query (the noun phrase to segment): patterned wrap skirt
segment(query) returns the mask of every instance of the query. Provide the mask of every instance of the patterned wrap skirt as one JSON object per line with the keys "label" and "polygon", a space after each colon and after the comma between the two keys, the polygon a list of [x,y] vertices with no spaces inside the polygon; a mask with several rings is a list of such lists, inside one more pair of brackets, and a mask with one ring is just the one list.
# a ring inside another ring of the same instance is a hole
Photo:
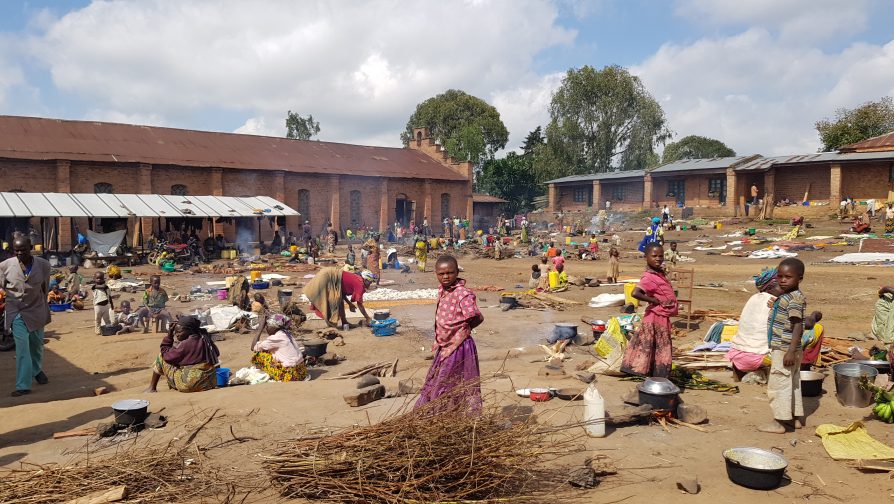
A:
{"label": "patterned wrap skirt", "polygon": [[432,403],[429,407],[433,413],[463,409],[472,413],[481,412],[482,402],[480,387],[480,375],[477,348],[472,338],[468,336],[456,350],[444,359],[440,358],[441,348],[437,350],[432,364],[420,393],[420,397],[414,407],[416,409]]}
{"label": "patterned wrap skirt", "polygon": [[263,351],[259,352],[255,352],[252,358],[252,365],[269,375],[272,380],[281,382],[294,381],[302,381],[306,379],[308,375],[308,369],[303,363],[295,366],[286,367],[274,359],[273,355],[270,352]]}
{"label": "patterned wrap skirt", "polygon": [[671,324],[669,318],[654,314],[648,314],[644,319],[640,327],[630,340],[624,354],[620,370],[628,374],[649,377],[669,377],[672,365],[672,353]]}
{"label": "patterned wrap skirt", "polygon": [[197,392],[209,390],[216,388],[217,384],[216,369],[212,364],[205,362],[187,366],[179,367],[171,365],[164,360],[160,353],[153,364],[153,372],[161,376],[166,377],[169,388],[181,392]]}

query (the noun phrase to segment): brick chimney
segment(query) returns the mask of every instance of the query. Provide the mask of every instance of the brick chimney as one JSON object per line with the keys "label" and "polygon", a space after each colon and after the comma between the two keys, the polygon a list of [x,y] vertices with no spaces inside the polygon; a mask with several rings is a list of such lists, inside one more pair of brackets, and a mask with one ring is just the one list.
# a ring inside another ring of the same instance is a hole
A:
{"label": "brick chimney", "polygon": [[473,172],[472,163],[464,161],[459,161],[449,155],[445,149],[431,137],[431,131],[426,127],[413,128],[413,138],[409,143],[407,147],[412,150],[417,150],[423,153],[445,167],[467,178],[471,181]]}

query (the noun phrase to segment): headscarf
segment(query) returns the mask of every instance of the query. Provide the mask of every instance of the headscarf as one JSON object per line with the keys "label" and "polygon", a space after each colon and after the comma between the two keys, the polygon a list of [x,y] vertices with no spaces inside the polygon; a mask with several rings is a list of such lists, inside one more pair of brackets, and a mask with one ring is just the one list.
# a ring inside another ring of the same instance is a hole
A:
{"label": "headscarf", "polygon": [[378,280],[378,276],[370,271],[368,270],[363,270],[361,273],[361,277],[366,281],[371,282],[369,283],[374,283]]}
{"label": "headscarf", "polygon": [[282,330],[286,332],[290,331],[292,324],[291,318],[283,314],[279,313],[274,313],[267,318],[266,323],[268,327],[273,327],[278,330]]}
{"label": "headscarf", "polygon": [[190,335],[196,334],[202,336],[209,336],[206,330],[202,329],[200,320],[195,316],[187,315],[179,317],[178,322],[179,326]]}
{"label": "headscarf", "polygon": [[760,274],[753,277],[755,285],[759,292],[765,292],[771,289],[776,284],[777,268],[764,268]]}
{"label": "headscarf", "polygon": [[659,224],[661,221],[662,220],[658,217],[653,217],[652,219],[652,223],[655,224]]}

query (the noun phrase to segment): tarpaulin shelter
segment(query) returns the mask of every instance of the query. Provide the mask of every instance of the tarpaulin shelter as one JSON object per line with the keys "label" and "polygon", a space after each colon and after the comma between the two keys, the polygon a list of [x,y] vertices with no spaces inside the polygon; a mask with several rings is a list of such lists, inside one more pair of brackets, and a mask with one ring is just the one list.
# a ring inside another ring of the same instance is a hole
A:
{"label": "tarpaulin shelter", "polygon": [[[190,196],[146,194],[44,193],[0,192],[0,218],[41,218],[42,224],[44,219],[66,217],[109,218],[134,218],[136,232],[142,235],[142,218],[204,218],[208,219],[250,217],[262,218],[267,217],[271,218],[300,215],[297,211],[274,199],[266,196],[238,197],[202,195]],[[58,240],[58,232],[55,225],[49,233],[44,225],[44,243],[52,243]]]}

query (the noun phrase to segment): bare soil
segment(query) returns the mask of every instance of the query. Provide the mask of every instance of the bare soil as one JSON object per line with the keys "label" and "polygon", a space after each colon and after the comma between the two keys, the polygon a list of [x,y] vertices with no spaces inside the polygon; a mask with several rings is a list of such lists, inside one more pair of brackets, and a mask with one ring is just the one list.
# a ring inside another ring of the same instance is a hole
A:
{"label": "bare soil", "polygon": [[[369,363],[399,359],[397,379],[423,379],[428,368],[434,305],[395,305],[391,311],[402,323],[397,336],[375,337],[362,327],[344,333],[345,345],[329,348],[348,359],[336,366],[314,368],[312,381],[223,388],[203,393],[184,394],[168,390],[162,382],[156,395],[144,393],[162,334],[137,334],[103,337],[92,334],[92,311],[57,314],[46,332],[45,369],[51,382],[18,399],[0,394],[0,466],[8,468],[70,460],[99,445],[85,438],[51,439],[54,432],[86,427],[111,419],[110,404],[121,398],[146,398],[170,420],[166,428],[139,434],[153,443],[186,436],[215,410],[217,419],[198,434],[197,441],[207,446],[230,439],[232,434],[259,438],[207,451],[212,464],[244,472],[246,478],[263,480],[257,465],[272,443],[310,431],[374,422],[411,404],[412,398],[383,399],[363,408],[349,408],[341,397],[357,388],[354,380],[326,380]],[[746,503],[758,498],[768,502],[891,500],[894,481],[883,474],[866,474],[828,456],[813,429],[819,424],[865,422],[872,437],[894,446],[894,428],[869,417],[870,409],[844,408],[836,402],[832,377],[827,378],[823,397],[805,400],[808,409],[807,428],[781,435],[765,434],[755,429],[771,418],[764,386],[742,384],[738,394],[686,390],[683,400],[707,408],[709,434],[681,427],[667,430],[656,424],[610,428],[606,438],[587,438],[581,428],[581,440],[592,453],[608,455],[617,464],[620,474],[579,495],[584,502],[650,502],[680,496],[675,482],[684,478],[699,478],[701,493],[682,497],[691,503]],[[576,365],[591,359],[584,348],[569,348],[566,378],[538,377],[545,355],[538,347],[556,322],[580,322],[581,317],[606,319],[618,313],[617,308],[590,309],[585,302],[601,292],[622,292],[621,287],[573,288],[559,296],[584,303],[561,311],[513,310],[504,313],[498,308],[499,293],[483,291],[477,294],[486,320],[475,336],[489,400],[536,416],[541,422],[558,423],[582,418],[583,403],[556,400],[539,404],[517,396],[514,389],[532,386],[585,387],[572,376]],[[808,298],[809,308],[823,311],[827,335],[834,337],[869,329],[878,287],[894,282],[887,267],[833,265],[825,262],[839,253],[858,251],[855,246],[833,246],[824,250],[798,253],[808,267],[802,287]],[[779,261],[712,255],[692,250],[686,243],[703,235],[717,236],[719,231],[672,231],[667,238],[680,242],[679,251],[697,262],[680,265],[696,269],[696,283],[722,283],[725,290],[696,289],[693,308],[738,312],[753,291],[749,278]],[[779,447],[789,461],[790,482],[769,493],[739,487],[728,480],[721,452],[728,447]],[[527,285],[532,258],[497,261],[464,257],[460,260],[469,286],[495,285],[511,291]],[[223,365],[235,370],[249,365],[252,334],[225,333],[226,340],[219,342]],[[600,376],[597,383],[609,410],[620,408],[622,396],[634,386],[631,382]],[[437,286],[433,273],[399,274],[387,269],[382,278],[394,280],[400,290]],[[185,273],[162,277],[169,293],[223,278]],[[605,277],[606,261],[568,261],[570,275]],[[637,278],[645,266],[634,252],[623,253],[621,278]],[[0,374],[11,393],[14,381],[14,352],[0,353]],[[677,347],[701,341],[709,324],[705,324],[676,340]],[[807,232],[818,236],[843,233],[845,225],[829,222]],[[633,251],[640,233],[622,232],[626,251]],[[725,370],[706,374],[722,381],[732,381],[731,372]],[[185,311],[205,303],[172,303],[172,308]],[[114,391],[95,398],[93,388],[107,386]],[[122,293],[118,300],[138,298],[139,294]],[[492,378],[501,367],[509,378]],[[731,239],[715,238],[715,245]],[[146,265],[136,271],[151,271]]]}

